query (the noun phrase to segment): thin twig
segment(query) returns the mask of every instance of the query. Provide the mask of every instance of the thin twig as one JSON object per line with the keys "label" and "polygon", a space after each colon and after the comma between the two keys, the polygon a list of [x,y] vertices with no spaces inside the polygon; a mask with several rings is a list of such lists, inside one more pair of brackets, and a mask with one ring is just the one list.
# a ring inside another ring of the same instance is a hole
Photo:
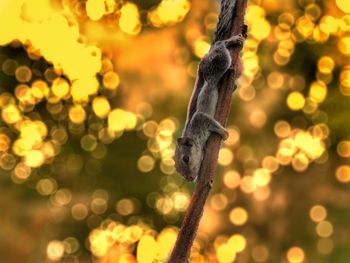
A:
{"label": "thin twig", "polygon": [[[170,263],[183,263],[187,262],[203,211],[204,205],[208,197],[216,168],[221,139],[218,134],[212,134],[208,140],[204,156],[196,185],[194,191],[175,245],[168,261]],[[223,40],[240,33],[246,34],[246,27],[244,24],[244,17],[247,4],[247,0],[221,0],[221,10],[215,38],[214,42],[219,40]],[[240,48],[234,48],[231,52],[233,68],[225,74],[219,85],[219,97],[215,117],[221,124],[225,126],[229,113],[231,105],[231,97],[232,93],[235,89],[235,82],[241,74]],[[194,112],[198,94],[203,84],[203,79],[199,75],[198,78],[188,113],[190,116]]]}

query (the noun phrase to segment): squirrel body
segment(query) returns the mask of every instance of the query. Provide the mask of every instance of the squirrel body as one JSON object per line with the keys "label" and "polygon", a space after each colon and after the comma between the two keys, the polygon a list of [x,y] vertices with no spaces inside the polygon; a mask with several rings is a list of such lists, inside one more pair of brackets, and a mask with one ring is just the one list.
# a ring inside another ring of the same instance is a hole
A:
{"label": "squirrel body", "polygon": [[192,181],[197,178],[203,157],[204,148],[209,137],[212,132],[218,133],[223,139],[227,139],[228,135],[227,131],[214,117],[218,99],[218,84],[225,72],[230,68],[232,63],[230,53],[228,48],[238,45],[243,46],[244,38],[241,34],[222,41],[218,41],[212,46],[207,55],[205,55],[199,65],[198,74],[202,74],[205,81],[203,86],[198,95],[196,106],[196,110],[190,119],[190,114],[188,114],[184,130],[181,137],[177,139],[175,154],[175,167],[178,172],[184,176],[187,181]]}

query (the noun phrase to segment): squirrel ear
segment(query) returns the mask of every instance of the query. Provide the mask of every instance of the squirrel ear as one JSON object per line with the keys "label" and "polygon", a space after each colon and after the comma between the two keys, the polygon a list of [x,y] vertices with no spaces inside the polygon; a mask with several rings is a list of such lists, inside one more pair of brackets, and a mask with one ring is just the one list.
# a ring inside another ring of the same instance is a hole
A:
{"label": "squirrel ear", "polygon": [[181,145],[181,143],[182,145],[184,140],[181,136],[180,138],[177,138],[177,144]]}
{"label": "squirrel ear", "polygon": [[188,138],[188,141],[192,144],[194,144],[194,140],[192,138]]}

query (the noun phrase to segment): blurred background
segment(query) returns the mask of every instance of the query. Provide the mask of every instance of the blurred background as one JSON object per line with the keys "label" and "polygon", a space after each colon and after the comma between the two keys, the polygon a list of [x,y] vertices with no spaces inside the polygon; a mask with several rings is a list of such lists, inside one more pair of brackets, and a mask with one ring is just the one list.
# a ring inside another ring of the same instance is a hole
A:
{"label": "blurred background", "polygon": [[[175,172],[173,159],[174,144],[182,129],[195,78],[198,62],[208,50],[215,31],[219,7],[218,0],[1,0],[0,5],[0,109],[0,261],[5,263],[30,262],[101,263],[164,262],[174,243],[193,189],[193,183],[186,182]],[[253,0],[248,3],[246,19],[250,31],[242,53],[244,68],[238,89],[233,95],[231,112],[228,122],[230,138],[223,143],[218,162],[217,174],[191,254],[191,262],[291,262],[324,262],[341,263],[350,261],[350,59],[350,4],[348,0]]]}

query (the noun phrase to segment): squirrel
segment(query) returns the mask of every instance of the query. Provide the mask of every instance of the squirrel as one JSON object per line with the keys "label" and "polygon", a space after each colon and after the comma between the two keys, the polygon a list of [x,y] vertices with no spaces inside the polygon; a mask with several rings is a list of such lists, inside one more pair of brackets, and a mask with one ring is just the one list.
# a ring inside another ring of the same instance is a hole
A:
{"label": "squirrel", "polygon": [[184,130],[181,137],[177,139],[174,159],[176,171],[183,175],[187,181],[192,181],[197,179],[203,156],[205,145],[211,133],[214,132],[220,135],[225,141],[228,137],[228,132],[214,117],[218,99],[218,84],[224,74],[231,66],[232,60],[230,55],[229,48],[235,46],[242,46],[244,42],[244,36],[240,34],[227,39],[215,42],[210,49],[208,53],[204,56],[199,65],[198,74],[202,74],[204,80],[204,84],[198,95],[196,105],[196,109],[191,118],[188,112]]}

